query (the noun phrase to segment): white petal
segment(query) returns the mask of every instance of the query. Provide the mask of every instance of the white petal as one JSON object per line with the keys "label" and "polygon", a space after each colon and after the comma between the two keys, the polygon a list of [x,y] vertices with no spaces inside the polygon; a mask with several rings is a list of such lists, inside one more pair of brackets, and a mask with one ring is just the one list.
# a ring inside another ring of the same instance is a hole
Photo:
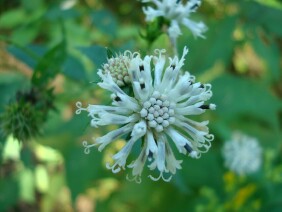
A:
{"label": "white petal", "polygon": [[98,84],[100,87],[110,91],[114,93],[125,94],[123,90],[121,90],[119,86],[114,82],[111,75],[110,74],[110,73],[103,74],[101,68],[98,72],[98,75],[102,78],[103,82],[99,82]]}
{"label": "white petal", "polygon": [[126,115],[130,113],[132,113],[132,111],[130,109],[122,107],[117,107],[101,105],[91,105],[89,104],[87,108],[87,112],[88,111],[90,116],[92,116],[101,113],[99,112],[103,112],[105,111],[110,113],[114,113],[122,115]]}
{"label": "white petal", "polygon": [[199,102],[193,105],[190,105],[186,107],[177,107],[175,108],[175,112],[182,115],[197,115],[201,114],[205,112],[205,110],[200,108],[200,106],[202,106],[204,102]]}
{"label": "white petal", "polygon": [[136,122],[138,119],[138,115],[136,114],[134,114],[130,116],[126,116],[115,114],[110,113],[106,112],[100,112],[98,115],[98,117],[93,117],[93,119],[91,121],[91,125],[94,127],[108,125],[122,124],[126,124],[132,122]]}
{"label": "white petal", "polygon": [[172,150],[167,141],[165,141],[166,152],[166,156],[167,168],[170,173],[175,174],[177,169],[181,169],[181,165],[180,165],[182,162],[182,160],[176,160]]}
{"label": "white petal", "polygon": [[155,69],[154,74],[155,74],[154,81],[154,86],[155,88],[160,84],[163,70],[164,69],[165,61],[165,57],[161,54],[165,53],[165,50],[155,50],[155,53],[158,54],[158,58],[156,55],[154,58],[155,65]]}
{"label": "white petal", "polygon": [[147,143],[146,154],[147,156],[149,153],[150,150],[152,153],[156,153],[158,149],[157,144],[156,146],[156,142],[151,131],[147,131],[146,138]]}
{"label": "white petal", "polygon": [[95,141],[95,145],[100,145],[98,149],[100,151],[102,151],[105,147],[105,146],[114,141],[119,137],[125,134],[130,132],[134,126],[130,123],[118,129],[111,131],[105,135],[96,139]]}
{"label": "white petal", "polygon": [[202,34],[207,31],[207,29],[206,25],[202,22],[196,22],[186,18],[185,17],[182,21],[182,24],[186,26],[186,27],[190,29],[194,36],[197,37],[205,38],[206,37]]}
{"label": "white petal", "polygon": [[147,127],[146,122],[142,120],[143,121],[141,121],[138,123],[134,125],[131,135],[132,137],[139,138],[145,135],[146,131],[147,131]]}
{"label": "white petal", "polygon": [[184,136],[171,127],[169,127],[166,131],[166,132],[175,144],[180,153],[185,153],[185,150],[182,148],[187,144],[192,148],[193,146],[191,142]]}
{"label": "white petal", "polygon": [[127,108],[129,110],[134,111],[136,112],[140,110],[140,106],[136,100],[137,99],[135,99],[131,97],[126,94],[118,94],[118,96],[120,99],[120,101],[114,101],[112,104],[116,106],[119,106],[121,108]]}

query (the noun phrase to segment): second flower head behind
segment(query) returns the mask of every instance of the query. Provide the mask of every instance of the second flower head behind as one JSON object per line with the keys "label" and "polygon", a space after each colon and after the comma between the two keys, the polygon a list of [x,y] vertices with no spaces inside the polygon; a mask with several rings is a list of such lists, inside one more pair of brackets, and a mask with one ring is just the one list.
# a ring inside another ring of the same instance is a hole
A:
{"label": "second flower head behind", "polygon": [[[85,147],[85,152],[89,153],[91,147],[95,146],[99,146],[99,151],[103,150],[105,146],[115,141],[120,137],[128,134],[126,143],[122,149],[113,156],[114,164],[106,164],[107,168],[111,169],[113,173],[118,173],[121,169],[132,168],[132,178],[137,182],[141,182],[141,175],[147,162],[150,170],[158,170],[159,174],[158,177],[148,176],[153,180],[158,180],[161,178],[166,181],[170,181],[172,174],[175,174],[177,169],[181,169],[181,160],[177,160],[170,145],[174,144],[180,153],[187,154],[193,158],[199,158],[201,154],[208,151],[214,136],[210,134],[207,125],[209,121],[198,122],[191,119],[192,116],[202,114],[208,109],[215,109],[215,104],[206,104],[204,103],[212,97],[211,85],[195,82],[195,77],[187,72],[181,72],[188,49],[185,47],[181,58],[176,57],[167,59],[164,54],[166,50],[155,50],[156,55],[147,55],[142,59],[139,53],[133,53],[125,52],[129,60],[127,69],[132,89],[132,95],[127,94],[115,81],[109,71],[101,70],[98,73],[102,80],[98,85],[102,88],[111,92],[112,105],[89,105],[84,109],[79,101],[77,104],[77,115],[86,110],[91,118],[91,127],[98,127],[108,125],[121,125],[121,127],[108,133],[101,137],[97,138],[93,144],[83,143]],[[138,145],[140,149],[139,156],[128,165],[127,159],[134,145]]]}
{"label": "second flower head behind", "polygon": [[240,132],[234,132],[231,139],[225,143],[223,147],[222,152],[225,162],[225,166],[232,171],[239,175],[246,175],[251,174],[259,170],[260,167],[262,162],[262,149],[257,139],[246,135]]}
{"label": "second flower head behind", "polygon": [[167,21],[169,22],[167,32],[169,36],[174,41],[178,36],[182,34],[181,32],[180,25],[186,26],[192,33],[196,37],[200,37],[204,38],[203,34],[207,29],[206,25],[202,22],[198,22],[191,20],[190,15],[195,12],[201,4],[201,0],[190,0],[184,3],[180,0],[140,0],[144,3],[153,3],[154,7],[149,6],[142,8],[146,16],[146,21],[150,22],[159,17],[163,17]]}

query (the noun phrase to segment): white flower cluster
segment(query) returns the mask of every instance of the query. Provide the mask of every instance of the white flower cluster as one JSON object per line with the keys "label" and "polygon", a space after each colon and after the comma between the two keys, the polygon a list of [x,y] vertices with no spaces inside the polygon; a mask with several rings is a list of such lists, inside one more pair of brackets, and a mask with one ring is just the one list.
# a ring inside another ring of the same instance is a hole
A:
{"label": "white flower cluster", "polygon": [[206,25],[202,22],[196,22],[190,19],[191,13],[196,12],[197,8],[201,5],[201,0],[190,0],[184,4],[181,0],[142,0],[143,3],[153,3],[155,7],[148,6],[143,8],[143,10],[146,16],[146,21],[150,22],[159,17],[163,17],[165,20],[169,21],[169,25],[167,31],[170,38],[174,43],[178,36],[182,34],[180,27],[181,24],[187,27],[192,33],[196,37],[200,37],[204,38],[203,34],[207,29]]}
{"label": "white flower cluster", "polygon": [[223,150],[223,156],[225,160],[225,166],[236,173],[240,175],[253,173],[259,169],[262,162],[262,149],[259,144],[257,140],[258,139],[253,138],[238,132],[234,133],[231,140],[226,142],[224,145]]}
{"label": "white flower cluster", "polygon": [[[108,133],[101,137],[97,138],[93,144],[84,143],[86,153],[90,153],[90,148],[94,146],[99,146],[99,151],[101,151],[109,144],[126,134],[130,135],[123,148],[113,156],[114,164],[107,164],[107,168],[111,169],[114,174],[127,167],[132,169],[132,178],[137,182],[141,182],[141,175],[146,162],[150,170],[159,170],[159,177],[148,176],[153,180],[158,180],[161,178],[165,181],[170,181],[172,174],[175,174],[177,169],[181,169],[181,160],[176,159],[172,150],[171,145],[173,142],[180,153],[187,154],[193,158],[199,158],[201,154],[208,151],[214,136],[210,134],[207,125],[209,121],[198,122],[191,119],[192,116],[202,114],[208,109],[215,109],[215,104],[206,104],[204,103],[212,97],[211,85],[195,82],[195,77],[188,72],[181,72],[188,49],[185,47],[181,58],[176,57],[167,59],[164,54],[166,50],[155,50],[155,55],[148,55],[142,58],[139,53],[127,53],[129,60],[125,65],[127,69],[130,83],[133,91],[133,95],[128,95],[115,81],[111,73],[100,69],[98,73],[102,80],[98,85],[102,88],[111,91],[112,105],[89,105],[84,109],[79,101],[77,104],[77,114],[86,111],[91,118],[91,126],[96,127],[108,125],[121,125],[121,127]],[[140,153],[136,160],[127,165],[127,159],[134,145],[140,146]]]}

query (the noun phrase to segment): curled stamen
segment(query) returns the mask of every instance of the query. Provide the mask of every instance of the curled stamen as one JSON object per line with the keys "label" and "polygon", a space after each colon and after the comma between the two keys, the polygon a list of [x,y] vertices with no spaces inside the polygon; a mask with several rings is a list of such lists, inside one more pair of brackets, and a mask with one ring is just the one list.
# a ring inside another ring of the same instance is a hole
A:
{"label": "curled stamen", "polygon": [[166,182],[167,182],[171,181],[172,177],[172,175],[171,175],[167,178],[165,178],[162,174],[162,179]]}
{"label": "curled stamen", "polygon": [[140,176],[138,175],[134,176],[133,175],[131,179],[127,173],[126,178],[127,180],[131,182],[135,181],[136,183],[140,184],[142,181]]}
{"label": "curled stamen", "polygon": [[205,136],[205,140],[208,141],[209,141],[209,142],[214,140],[214,135],[213,134],[209,134]]}
{"label": "curled stamen", "polygon": [[119,168],[117,163],[116,163],[111,166],[109,163],[106,163],[106,167],[107,169],[111,169],[113,173],[117,173],[121,170],[120,166]]}
{"label": "curled stamen", "polygon": [[82,143],[85,148],[84,151],[85,154],[89,154],[90,152],[90,148],[96,145],[97,144],[88,144],[88,142],[87,141],[83,141]]}
{"label": "curled stamen", "polygon": [[165,182],[169,182],[172,178],[172,175],[171,175],[167,178],[166,179],[163,175],[163,171],[162,173],[161,171],[159,177],[156,178],[151,175],[147,176],[154,181],[158,181],[161,177]]}
{"label": "curled stamen", "polygon": [[151,175],[148,176],[151,180],[156,181],[157,181],[161,178],[162,174],[162,171],[159,176],[159,177],[156,178]]}
{"label": "curled stamen", "polygon": [[76,107],[78,108],[75,113],[77,114],[77,115],[81,113],[81,111],[87,111],[87,109],[86,108],[82,108],[82,103],[80,102],[76,102]]}
{"label": "curled stamen", "polygon": [[157,55],[159,55],[160,58],[162,54],[166,52],[166,50],[164,49],[155,49],[154,53]]}

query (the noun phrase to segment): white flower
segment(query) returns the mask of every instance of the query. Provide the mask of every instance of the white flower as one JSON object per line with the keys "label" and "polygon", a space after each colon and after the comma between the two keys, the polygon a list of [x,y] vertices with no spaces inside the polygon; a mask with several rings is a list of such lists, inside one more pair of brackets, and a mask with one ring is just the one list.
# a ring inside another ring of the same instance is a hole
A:
{"label": "white flower", "polygon": [[[113,165],[107,164],[107,168],[111,169],[115,173],[126,168],[126,164],[127,158],[133,146],[138,145],[141,149],[139,157],[134,161],[130,163],[127,167],[132,168],[133,179],[137,182],[141,182],[141,175],[147,160],[149,164],[148,167],[152,170],[157,169],[160,173],[158,177],[149,176],[152,180],[157,180],[161,178],[168,182],[171,178],[170,174],[175,174],[177,169],[181,169],[181,161],[176,160],[170,145],[173,142],[180,153],[187,154],[193,158],[199,158],[202,152],[207,152],[211,145],[214,136],[210,134],[207,125],[209,121],[197,122],[190,119],[193,115],[198,115],[204,113],[206,109],[215,109],[215,104],[204,104],[204,102],[210,99],[212,95],[210,84],[195,83],[195,77],[191,75],[187,72],[183,73],[179,70],[184,66],[184,58],[188,52],[185,46],[181,60],[176,56],[167,60],[164,55],[165,50],[155,50],[156,55],[146,56],[143,60],[138,53],[131,53],[129,65],[127,68],[132,86],[132,97],[124,92],[114,81],[110,73],[99,70],[98,74],[102,78],[102,82],[98,83],[100,87],[112,92],[112,106],[102,105],[89,105],[84,109],[79,101],[77,104],[78,109],[75,113],[79,114],[83,111],[87,111],[91,119],[91,126],[96,127],[107,125],[122,125],[121,127],[108,133],[101,137],[97,138],[93,144],[83,143],[85,147],[85,152],[89,153],[91,147],[98,145],[99,152],[103,150],[105,146],[113,142],[120,137],[130,133],[129,139],[121,150],[111,158],[115,159]],[[168,66],[164,67],[167,62]]]}
{"label": "white flower", "polygon": [[223,156],[225,160],[225,166],[236,173],[240,175],[253,173],[259,169],[262,161],[262,150],[256,138],[249,137],[238,132],[237,132],[232,135],[232,140],[228,141],[224,144],[223,151]]}
{"label": "white flower", "polygon": [[168,30],[168,34],[171,40],[175,41],[178,36],[181,35],[181,31],[179,25],[183,25],[187,27],[192,33],[196,37],[200,37],[204,38],[203,34],[207,29],[206,25],[202,22],[195,22],[190,19],[190,14],[196,11],[201,4],[201,0],[190,0],[184,4],[179,0],[142,0],[143,4],[144,3],[152,2],[151,3],[155,4],[155,8],[149,6],[142,8],[146,16],[146,21],[151,21],[159,17],[164,17],[169,23]]}

